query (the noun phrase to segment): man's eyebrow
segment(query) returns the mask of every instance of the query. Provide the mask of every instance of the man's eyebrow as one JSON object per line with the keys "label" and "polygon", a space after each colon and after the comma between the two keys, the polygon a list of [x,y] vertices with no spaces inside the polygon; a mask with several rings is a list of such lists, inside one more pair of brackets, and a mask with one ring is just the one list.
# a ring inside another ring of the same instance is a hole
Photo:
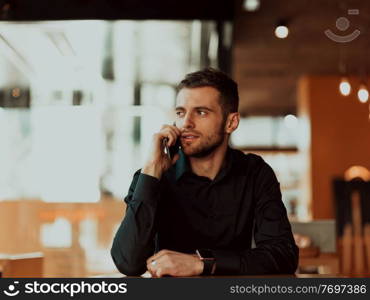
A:
{"label": "man's eyebrow", "polygon": [[[203,106],[200,106],[192,108],[195,110],[206,110],[211,112],[215,111],[214,110],[208,107]],[[178,106],[174,109],[176,110],[180,110],[184,111],[185,109],[185,108],[181,106]]]}
{"label": "man's eyebrow", "polygon": [[214,110],[208,107],[202,106],[198,106],[200,107],[195,107],[194,109],[199,110],[203,110],[212,111],[210,112],[214,111]]}

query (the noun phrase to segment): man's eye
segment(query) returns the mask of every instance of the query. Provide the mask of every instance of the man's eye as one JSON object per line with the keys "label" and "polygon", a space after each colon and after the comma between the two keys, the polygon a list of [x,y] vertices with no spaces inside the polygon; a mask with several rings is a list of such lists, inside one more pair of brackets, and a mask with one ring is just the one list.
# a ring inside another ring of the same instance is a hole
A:
{"label": "man's eye", "polygon": [[198,114],[202,116],[205,116],[207,113],[204,111],[198,111]]}
{"label": "man's eye", "polygon": [[178,117],[182,117],[184,113],[180,111],[177,111],[176,114]]}

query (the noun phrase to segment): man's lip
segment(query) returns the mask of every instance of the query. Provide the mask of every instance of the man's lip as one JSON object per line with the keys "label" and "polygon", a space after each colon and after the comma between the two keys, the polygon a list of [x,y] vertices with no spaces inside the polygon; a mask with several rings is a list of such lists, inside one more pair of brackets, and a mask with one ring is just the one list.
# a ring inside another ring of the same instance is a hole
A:
{"label": "man's lip", "polygon": [[181,135],[181,138],[186,138],[184,139],[189,138],[198,138],[198,136],[197,135],[189,134],[185,134]]}

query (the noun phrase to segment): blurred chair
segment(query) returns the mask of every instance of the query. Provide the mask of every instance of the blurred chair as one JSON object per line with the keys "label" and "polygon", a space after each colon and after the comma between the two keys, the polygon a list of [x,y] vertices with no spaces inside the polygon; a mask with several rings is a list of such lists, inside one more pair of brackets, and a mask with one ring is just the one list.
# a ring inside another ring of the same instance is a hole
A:
{"label": "blurred chair", "polygon": [[334,179],[333,185],[334,189],[337,225],[338,243],[339,251],[341,259],[341,273],[352,276],[365,276],[370,274],[370,171],[363,167],[359,166],[353,166],[346,171],[344,175],[344,179]]}
{"label": "blurred chair", "polygon": [[301,244],[299,258],[299,264],[298,273],[304,273],[333,274],[339,274],[339,258],[336,252],[336,245],[335,224],[335,220],[317,220],[319,221],[303,222],[298,222],[292,221],[291,224],[293,233],[294,233],[297,245],[297,236],[301,236]]}

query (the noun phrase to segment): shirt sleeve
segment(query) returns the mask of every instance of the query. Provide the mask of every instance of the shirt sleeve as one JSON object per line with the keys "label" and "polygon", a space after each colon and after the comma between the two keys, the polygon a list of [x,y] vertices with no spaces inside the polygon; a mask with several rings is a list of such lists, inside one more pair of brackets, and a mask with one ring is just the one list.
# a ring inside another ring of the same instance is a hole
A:
{"label": "shirt sleeve", "polygon": [[263,165],[256,179],[255,195],[256,199],[254,230],[254,239],[257,247],[244,251],[213,250],[216,261],[216,274],[238,274],[242,275],[283,274],[291,274],[296,271],[298,263],[298,248],[295,244],[287,214],[285,207],[282,201],[279,183],[273,171],[269,165],[263,162]]}
{"label": "shirt sleeve", "polygon": [[156,232],[156,225],[155,218],[158,201],[160,197],[160,182],[157,178],[141,173],[139,169],[135,174],[132,182],[130,186],[128,194],[125,198],[127,206],[125,215],[114,238],[111,250],[111,255],[118,270],[122,273],[129,276],[137,276],[146,272],[146,262],[147,258],[153,255],[155,243],[154,239]]}

